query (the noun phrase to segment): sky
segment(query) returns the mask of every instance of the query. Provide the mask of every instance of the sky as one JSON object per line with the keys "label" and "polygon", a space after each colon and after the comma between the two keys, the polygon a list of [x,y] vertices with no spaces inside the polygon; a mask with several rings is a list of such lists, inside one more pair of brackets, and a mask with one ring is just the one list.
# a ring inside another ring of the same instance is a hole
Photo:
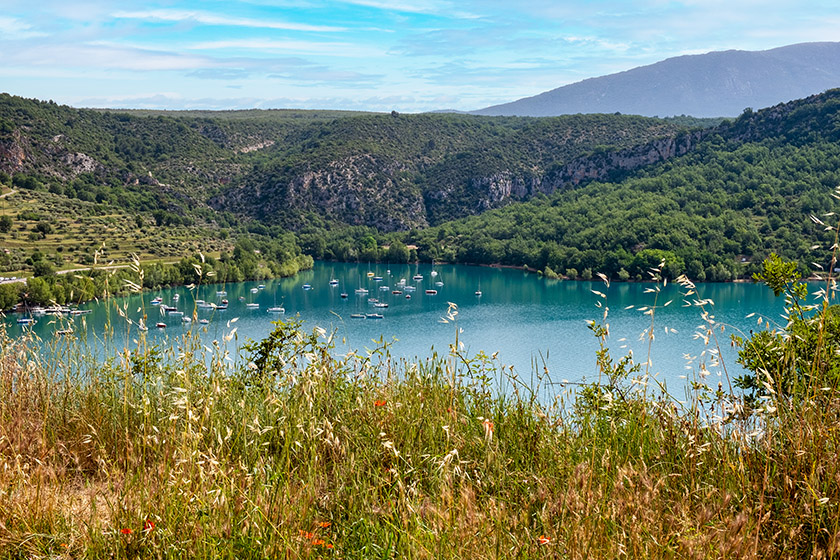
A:
{"label": "sky", "polygon": [[0,0],[0,92],[80,107],[198,109],[287,108],[417,112],[446,109],[472,110],[529,96],[584,79],[622,71],[675,56],[733,49],[760,50],[809,41],[840,41],[840,5],[837,0],[798,2],[787,0],[523,0],[210,0],[196,1]]}

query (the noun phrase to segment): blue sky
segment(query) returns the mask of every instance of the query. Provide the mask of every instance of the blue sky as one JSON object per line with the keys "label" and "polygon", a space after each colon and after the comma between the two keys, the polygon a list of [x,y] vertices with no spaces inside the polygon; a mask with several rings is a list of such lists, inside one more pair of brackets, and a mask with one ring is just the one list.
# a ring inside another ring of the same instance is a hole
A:
{"label": "blue sky", "polygon": [[840,8],[836,1],[668,0],[527,0],[523,2],[495,0],[300,0],[194,1],[0,0],[0,91],[82,107],[123,107],[172,109],[317,108],[415,112],[439,109],[475,109],[532,95],[583,79],[621,71],[678,55],[730,49],[761,50],[806,41],[840,41]]}

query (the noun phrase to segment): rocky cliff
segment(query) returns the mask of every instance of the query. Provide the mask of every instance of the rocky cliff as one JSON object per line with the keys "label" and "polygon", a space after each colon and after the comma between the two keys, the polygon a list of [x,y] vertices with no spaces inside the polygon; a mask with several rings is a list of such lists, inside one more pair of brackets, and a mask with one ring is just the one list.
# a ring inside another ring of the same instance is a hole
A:
{"label": "rocky cliff", "polygon": [[277,221],[296,227],[305,227],[304,213],[313,213],[333,222],[376,227],[382,231],[398,231],[435,225],[450,219],[476,214],[514,202],[524,201],[540,194],[548,194],[594,180],[603,181],[647,165],[658,163],[689,152],[706,133],[702,130],[665,136],[640,145],[622,149],[603,148],[562,163],[553,162],[523,170],[521,165],[498,167],[490,173],[475,172],[464,174],[464,169],[453,166],[440,173],[440,162],[432,164],[428,158],[399,162],[368,153],[355,155],[328,162],[318,167],[308,166],[287,176],[251,176],[243,185],[211,201],[216,208],[235,207],[262,220]]}

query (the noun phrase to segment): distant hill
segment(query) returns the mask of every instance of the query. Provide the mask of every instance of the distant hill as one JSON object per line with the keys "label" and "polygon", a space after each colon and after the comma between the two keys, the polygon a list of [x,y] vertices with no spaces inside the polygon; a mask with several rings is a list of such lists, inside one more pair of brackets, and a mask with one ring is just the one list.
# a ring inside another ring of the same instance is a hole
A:
{"label": "distant hill", "polygon": [[374,227],[384,232],[422,227],[549,193],[563,186],[656,162],[689,150],[692,138],[685,130],[700,123],[693,119],[685,123],[633,116],[577,115],[546,119],[492,118],[453,114],[402,115],[324,111],[281,111],[175,112],[81,110],[0,93],[0,184],[57,194],[70,199],[109,205],[140,216],[140,221],[221,226],[254,220],[298,231],[317,223]]}
{"label": "distant hill", "polygon": [[805,97],[840,86],[840,43],[834,42],[796,44],[764,51],[742,51],[734,50],[676,57],[653,64],[610,75],[584,80],[531,97],[474,111],[477,115],[538,117],[582,113],[620,113],[654,116],[691,115],[697,117],[737,116],[746,108],[761,108]]}

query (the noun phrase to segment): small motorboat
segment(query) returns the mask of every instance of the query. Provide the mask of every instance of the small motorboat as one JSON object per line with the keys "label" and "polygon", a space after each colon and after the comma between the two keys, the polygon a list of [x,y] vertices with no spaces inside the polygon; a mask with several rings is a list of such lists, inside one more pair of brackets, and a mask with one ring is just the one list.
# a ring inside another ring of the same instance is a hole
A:
{"label": "small motorboat", "polygon": [[432,289],[428,289],[424,292],[428,295],[437,295],[437,290]]}

